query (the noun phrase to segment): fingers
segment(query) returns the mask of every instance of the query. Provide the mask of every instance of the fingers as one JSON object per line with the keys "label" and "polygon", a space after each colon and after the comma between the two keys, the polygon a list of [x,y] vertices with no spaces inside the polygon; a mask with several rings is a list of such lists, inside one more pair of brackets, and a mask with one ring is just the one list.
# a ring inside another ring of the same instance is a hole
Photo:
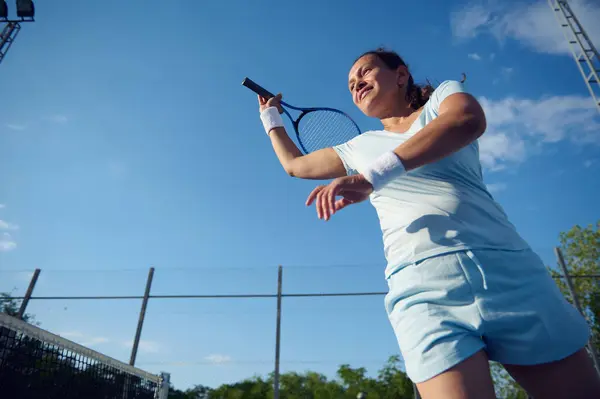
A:
{"label": "fingers", "polygon": [[306,205],[309,206],[314,203],[316,212],[318,218],[328,221],[336,211],[336,202],[335,198],[339,189],[339,185],[333,183],[327,186],[318,186],[310,193],[306,201]]}
{"label": "fingers", "polygon": [[310,206],[312,204],[316,197],[318,193],[326,187],[327,186],[322,185],[317,187],[309,194],[309,195],[306,201],[306,206]]}
{"label": "fingers", "polygon": [[331,213],[327,204],[327,196],[326,194],[328,186],[322,185],[315,188],[309,195],[306,201],[306,206],[309,206],[314,203],[316,212],[319,219],[323,219],[328,220],[331,214]]}
{"label": "fingers", "polygon": [[323,203],[322,205],[326,212],[327,216],[328,217],[324,220],[328,220],[330,216],[334,214],[334,207],[333,205],[335,201],[335,193],[336,189],[332,182],[323,192],[323,200],[322,198]]}
{"label": "fingers", "polygon": [[325,221],[329,220],[330,215],[328,209],[326,205],[326,200],[327,196],[326,193],[327,189],[325,188],[324,190],[320,191],[317,195],[316,205],[317,215],[319,219],[324,219]]}
{"label": "fingers", "polygon": [[335,210],[336,212],[353,203],[352,202],[351,200],[345,198],[341,198],[335,202]]}
{"label": "fingers", "polygon": [[274,97],[270,98],[266,103],[267,107],[275,106],[281,114],[283,111],[283,107],[282,109],[280,102],[282,98],[282,94],[280,93]]}

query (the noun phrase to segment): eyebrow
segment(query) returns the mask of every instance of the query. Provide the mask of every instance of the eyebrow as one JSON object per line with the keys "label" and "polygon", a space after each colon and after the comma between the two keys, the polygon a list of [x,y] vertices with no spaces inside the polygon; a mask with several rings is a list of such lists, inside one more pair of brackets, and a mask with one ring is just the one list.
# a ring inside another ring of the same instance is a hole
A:
{"label": "eyebrow", "polygon": [[[358,75],[362,75],[363,70],[368,66],[371,66],[371,62],[364,62],[366,63],[362,64],[356,73]],[[352,76],[348,82],[348,88],[350,88],[350,86],[354,80],[354,76]]]}
{"label": "eyebrow", "polygon": [[[361,65],[357,72],[358,75],[362,74],[362,72],[366,65],[369,65],[369,63],[364,63],[366,64]],[[354,75],[348,82],[348,86],[350,86],[352,83],[354,79]]]}

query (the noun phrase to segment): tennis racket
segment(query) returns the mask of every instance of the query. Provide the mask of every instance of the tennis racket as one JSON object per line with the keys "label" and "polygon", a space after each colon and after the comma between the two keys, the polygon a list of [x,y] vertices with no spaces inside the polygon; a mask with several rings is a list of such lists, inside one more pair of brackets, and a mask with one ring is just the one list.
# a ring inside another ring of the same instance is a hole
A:
{"label": "tennis racket", "polygon": [[[282,109],[292,123],[296,134],[297,140],[303,152],[307,154],[323,148],[330,147],[344,143],[360,134],[361,131],[356,123],[345,113],[337,109],[320,107],[316,108],[307,108],[297,107],[281,101]],[[245,78],[241,84],[259,95],[267,99],[274,97],[274,95],[248,78]],[[295,120],[286,108],[301,112]]]}

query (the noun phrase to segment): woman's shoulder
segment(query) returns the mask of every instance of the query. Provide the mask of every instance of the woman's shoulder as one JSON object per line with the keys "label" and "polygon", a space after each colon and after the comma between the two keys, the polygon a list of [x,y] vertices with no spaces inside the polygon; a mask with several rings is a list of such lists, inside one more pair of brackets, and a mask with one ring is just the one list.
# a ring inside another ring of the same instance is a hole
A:
{"label": "woman's shoulder", "polygon": [[465,93],[466,91],[462,82],[455,80],[445,80],[440,83],[434,90],[426,104],[426,108],[431,111],[437,114],[441,103],[448,97],[453,94],[458,93]]}

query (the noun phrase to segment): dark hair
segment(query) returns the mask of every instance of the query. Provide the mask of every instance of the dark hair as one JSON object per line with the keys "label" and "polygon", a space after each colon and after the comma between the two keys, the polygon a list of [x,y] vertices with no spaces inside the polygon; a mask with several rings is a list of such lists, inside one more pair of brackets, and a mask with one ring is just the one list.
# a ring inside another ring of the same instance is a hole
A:
{"label": "dark hair", "polygon": [[[426,85],[416,85],[412,76],[409,72],[409,78],[406,89],[406,100],[413,109],[418,109],[424,105],[428,101],[431,94],[435,89],[428,80]],[[400,55],[393,51],[382,48],[376,48],[378,49],[366,52],[356,59],[355,62],[364,56],[371,55],[377,56],[387,67],[394,70],[401,66],[409,67],[400,56]]]}

